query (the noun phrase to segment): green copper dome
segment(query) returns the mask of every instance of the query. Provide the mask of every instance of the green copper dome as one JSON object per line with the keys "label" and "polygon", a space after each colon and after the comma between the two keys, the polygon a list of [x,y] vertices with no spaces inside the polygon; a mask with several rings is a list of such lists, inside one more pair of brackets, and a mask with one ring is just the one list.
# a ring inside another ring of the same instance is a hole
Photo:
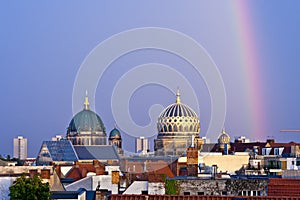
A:
{"label": "green copper dome", "polygon": [[105,128],[103,123],[100,117],[94,112],[90,110],[83,110],[75,115],[71,121],[68,128],[68,132],[79,132],[84,131],[101,132],[105,132]]}
{"label": "green copper dome", "polygon": [[109,137],[110,138],[114,138],[118,137],[121,138],[121,136],[120,132],[117,128],[113,128],[115,129],[111,130]]}
{"label": "green copper dome", "polygon": [[89,102],[88,97],[86,92],[86,95],[84,103],[84,109],[80,112],[75,115],[71,121],[68,128],[68,133],[72,132],[76,132],[78,133],[82,131],[101,132],[105,133],[105,128],[103,123],[100,117],[94,112],[90,110],[89,106]]}

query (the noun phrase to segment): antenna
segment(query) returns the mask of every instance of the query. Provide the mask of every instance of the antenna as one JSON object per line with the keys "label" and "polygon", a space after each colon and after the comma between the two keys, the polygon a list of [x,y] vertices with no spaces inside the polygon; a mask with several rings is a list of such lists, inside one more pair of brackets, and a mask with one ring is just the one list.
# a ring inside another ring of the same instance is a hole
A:
{"label": "antenna", "polygon": [[296,130],[290,129],[283,129],[279,131],[282,132],[300,132],[300,129],[294,129]]}

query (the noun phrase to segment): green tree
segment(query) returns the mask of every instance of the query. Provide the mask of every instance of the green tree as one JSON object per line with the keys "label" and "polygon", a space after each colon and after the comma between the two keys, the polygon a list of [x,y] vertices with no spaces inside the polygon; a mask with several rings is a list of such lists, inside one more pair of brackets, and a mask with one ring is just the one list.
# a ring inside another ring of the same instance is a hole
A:
{"label": "green tree", "polygon": [[41,179],[36,175],[34,178],[27,178],[23,175],[15,180],[13,184],[9,189],[10,190],[10,194],[9,195],[11,200],[46,200],[50,199],[50,192],[49,183],[42,183]]}

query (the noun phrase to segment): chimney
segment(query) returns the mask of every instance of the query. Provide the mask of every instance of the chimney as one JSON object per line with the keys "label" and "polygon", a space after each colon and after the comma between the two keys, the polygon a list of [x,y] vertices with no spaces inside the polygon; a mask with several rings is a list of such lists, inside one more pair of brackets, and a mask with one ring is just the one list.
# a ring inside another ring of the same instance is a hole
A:
{"label": "chimney", "polygon": [[187,175],[190,176],[198,176],[198,149],[194,147],[189,147],[187,150]]}
{"label": "chimney", "polygon": [[273,139],[267,139],[267,143],[272,144],[276,143],[275,142],[275,140]]}
{"label": "chimney", "polygon": [[87,169],[85,168],[83,168],[81,173],[82,175],[82,177],[86,177],[87,175]]}
{"label": "chimney", "polygon": [[106,200],[107,198],[106,199],[108,192],[108,190],[106,189],[100,189],[100,182],[98,182],[98,185],[96,189],[96,196],[95,200]]}
{"label": "chimney", "polygon": [[103,167],[100,166],[95,168],[96,175],[104,175],[104,171],[105,171]]}
{"label": "chimney", "polygon": [[32,178],[36,175],[38,174],[38,173],[37,169],[30,169],[29,172],[29,177]]}
{"label": "chimney", "polygon": [[55,170],[59,178],[61,178],[61,166],[59,165],[58,164],[55,168]]}
{"label": "chimney", "polygon": [[216,179],[217,171],[218,168],[217,165],[212,165],[212,178],[215,179]]}
{"label": "chimney", "polygon": [[98,167],[99,165],[99,164],[98,160],[93,160],[93,165],[94,167]]}
{"label": "chimney", "polygon": [[112,171],[112,184],[119,184],[120,180],[120,178],[119,171]]}
{"label": "chimney", "polygon": [[106,199],[108,192],[108,190],[106,189],[99,189],[101,190],[96,190],[96,200],[107,200],[107,197]]}
{"label": "chimney", "polygon": [[50,169],[41,169],[41,179],[50,179]]}

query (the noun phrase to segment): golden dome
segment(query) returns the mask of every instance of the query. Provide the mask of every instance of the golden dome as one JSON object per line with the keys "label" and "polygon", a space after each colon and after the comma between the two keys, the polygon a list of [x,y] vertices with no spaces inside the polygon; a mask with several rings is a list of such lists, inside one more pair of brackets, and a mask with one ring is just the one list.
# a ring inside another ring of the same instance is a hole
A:
{"label": "golden dome", "polygon": [[218,138],[218,143],[221,144],[229,144],[230,142],[230,136],[226,133],[224,129],[223,128],[222,132]]}
{"label": "golden dome", "polygon": [[186,105],[181,103],[180,99],[180,95],[179,90],[176,95],[176,102],[170,105],[166,108],[163,110],[158,119],[157,127],[160,134],[170,134],[175,135],[173,134],[179,135],[187,133],[195,135],[195,134],[198,135],[200,131],[200,122],[198,117],[196,113],[190,107]]}

